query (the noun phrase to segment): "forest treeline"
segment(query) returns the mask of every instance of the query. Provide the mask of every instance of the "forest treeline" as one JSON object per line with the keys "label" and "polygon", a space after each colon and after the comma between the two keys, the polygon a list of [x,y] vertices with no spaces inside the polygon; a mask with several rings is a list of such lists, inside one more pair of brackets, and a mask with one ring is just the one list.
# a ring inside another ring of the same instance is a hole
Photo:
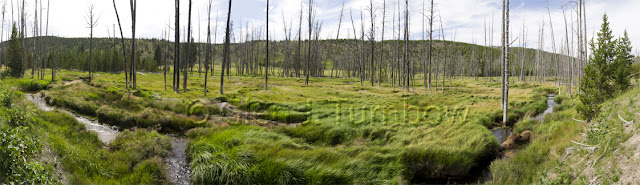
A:
{"label": "forest treeline", "polygon": [[[377,75],[371,78],[370,48],[361,46],[363,40],[345,39],[334,40],[302,41],[272,41],[270,45],[270,76],[289,77],[304,77],[308,52],[305,48],[311,43],[312,59],[309,64],[311,77],[361,77],[363,82],[378,80],[377,73],[381,72],[381,82],[400,83],[403,68],[408,68],[411,76],[422,75],[424,71],[424,53],[428,52],[428,40],[410,40],[407,46],[411,64],[404,67],[401,56],[405,41],[387,40],[383,42],[374,42],[377,46],[373,73]],[[500,48],[458,42],[433,40],[433,72],[435,78],[449,77],[456,78],[464,76],[469,77],[500,77]],[[54,65],[59,69],[89,71],[89,38],[66,38],[47,36],[38,38],[40,42],[47,43],[44,47],[45,55],[39,63],[44,62],[47,69]],[[520,81],[535,81],[547,77],[555,76],[563,72],[557,68],[558,62],[573,59],[567,56],[529,48],[512,48],[511,75],[521,77]],[[232,71],[239,75],[263,75],[266,61],[266,40],[248,40],[248,36],[237,43],[231,43],[231,63]],[[136,61],[139,71],[148,72],[162,72],[166,63],[168,69],[173,69],[174,48],[173,42],[156,39],[138,39]],[[124,71],[124,64],[121,47],[116,39],[106,38],[94,38],[93,62],[95,71],[116,73]],[[204,72],[205,52],[206,44],[194,42],[190,55],[192,63],[187,67],[193,72]],[[214,64],[222,64],[222,44],[213,44],[212,51]],[[6,50],[8,42],[0,43],[0,55],[5,65],[7,59]],[[26,68],[34,62],[33,52],[28,52]],[[25,48],[34,48],[32,38],[25,38]],[[181,50],[186,50],[186,43],[181,43]],[[386,47],[381,53],[380,49],[383,43]],[[181,58],[185,57],[186,52],[181,52]],[[131,39],[124,40],[130,45]]]}

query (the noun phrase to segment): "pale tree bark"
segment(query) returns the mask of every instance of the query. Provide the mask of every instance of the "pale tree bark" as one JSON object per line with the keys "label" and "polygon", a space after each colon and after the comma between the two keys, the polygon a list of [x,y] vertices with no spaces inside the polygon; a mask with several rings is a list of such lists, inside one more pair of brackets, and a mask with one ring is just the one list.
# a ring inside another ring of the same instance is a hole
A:
{"label": "pale tree bark", "polygon": [[[38,60],[37,49],[37,45],[38,21],[38,11],[37,0],[36,1],[34,4],[35,6],[35,14],[33,32],[33,37],[34,37],[33,41],[34,57],[34,61],[32,61],[32,68],[31,73],[32,77],[30,78],[34,78],[34,73],[37,69],[38,65],[37,66]],[[89,74],[89,77],[91,77],[91,69]],[[39,71],[38,74],[39,75],[40,75]],[[88,79],[91,80],[91,79],[92,78]]]}
{"label": "pale tree bark", "polygon": [[269,0],[267,0],[266,20],[266,56],[265,75],[265,91],[269,90],[268,89],[268,81],[269,63]]}
{"label": "pale tree bark", "polygon": [[[344,9],[344,2],[343,2],[339,19],[338,30],[337,29],[336,41],[334,47],[337,48],[338,48],[338,40],[339,38],[341,25],[343,17]],[[333,61],[332,62],[332,67],[331,69],[330,78],[333,78],[333,73],[334,69],[337,64],[337,57],[334,57]],[[332,56],[334,56],[333,54]]]}
{"label": "pale tree bark", "polygon": [[[2,29],[0,31],[0,42],[3,42],[4,36],[4,24],[5,20],[6,6],[6,2],[3,2],[2,9]],[[0,70],[3,67],[5,59],[3,58],[1,59],[0,60]]]}
{"label": "pale tree bark", "polygon": [[504,11],[503,18],[504,16],[503,23],[503,94],[503,100],[502,104],[503,108],[503,123],[507,124],[508,118],[508,103],[509,81],[509,52],[510,43],[509,36],[509,0],[503,0],[503,13]]}
{"label": "pale tree bark", "polygon": [[428,89],[431,90],[431,83],[432,63],[432,59],[433,39],[433,33],[434,15],[435,9],[434,0],[429,0],[430,4],[429,19],[428,17],[429,25],[429,42],[428,61],[428,65],[426,73],[428,73]]}
{"label": "pale tree bark", "polygon": [[207,12],[208,17],[207,26],[207,42],[205,58],[204,62],[205,68],[204,87],[204,96],[208,95],[207,94],[207,83],[209,68],[209,61],[211,61],[211,30],[210,28],[211,14],[212,0],[209,0],[208,9],[208,14]]}
{"label": "pale tree bark", "polygon": [[370,0],[369,12],[370,14],[371,24],[369,40],[370,40],[371,47],[370,72],[370,77],[371,85],[373,88],[374,84],[374,81],[375,67],[374,63],[375,59],[375,15],[375,9],[373,4],[373,0]]}
{"label": "pale tree bark", "polygon": [[383,11],[381,36],[381,40],[380,59],[378,66],[379,67],[378,76],[378,87],[382,86],[381,85],[382,71],[382,64],[384,60],[384,36],[386,12],[386,0],[383,0]]}
{"label": "pale tree bark", "polygon": [[124,62],[125,80],[125,85],[128,89],[129,88],[129,84],[127,68],[127,64],[126,49],[125,40],[123,34],[122,27],[121,25],[119,16],[115,2],[115,0],[113,0],[114,9],[115,11],[119,27],[119,29],[121,37],[122,49]]}
{"label": "pale tree bark", "polygon": [[93,28],[97,26],[97,22],[99,18],[100,17],[95,17],[94,10],[95,6],[94,5],[90,5],[88,12],[85,18],[87,23],[87,25],[90,29],[90,48],[89,67],[89,82],[91,82],[92,78],[92,66],[93,62],[92,58],[93,48]]}

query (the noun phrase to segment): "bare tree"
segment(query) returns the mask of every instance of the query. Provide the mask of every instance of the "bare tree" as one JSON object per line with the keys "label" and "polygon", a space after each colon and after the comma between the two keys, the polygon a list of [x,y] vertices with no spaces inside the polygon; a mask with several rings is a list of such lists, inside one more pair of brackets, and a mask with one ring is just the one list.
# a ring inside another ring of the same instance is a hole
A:
{"label": "bare tree", "polygon": [[180,0],[175,0],[175,25],[174,29],[175,33],[174,48],[174,63],[173,68],[174,72],[173,77],[173,89],[176,93],[180,94],[179,86],[180,72],[179,68],[180,64],[180,48],[179,44],[180,40],[180,35],[179,12],[179,8]]}
{"label": "bare tree", "polygon": [[[35,14],[33,32],[33,37],[34,60],[32,63],[32,68],[31,73],[32,77],[30,78],[34,78],[34,73],[37,69],[38,65],[36,64],[38,63],[37,46],[38,42],[37,44],[38,38],[37,40],[38,26],[38,11],[37,0],[36,1],[34,4],[35,6],[34,10]],[[39,71],[38,73],[38,77],[40,75]],[[91,76],[91,70],[90,72],[90,78]]]}
{"label": "bare tree", "polygon": [[503,123],[507,124],[508,118],[508,103],[509,81],[509,76],[508,72],[509,66],[509,49],[510,45],[509,34],[509,0],[503,0],[503,49],[502,47],[503,53],[503,93],[502,91],[503,100],[502,104],[503,110]]}
{"label": "bare tree", "polygon": [[137,4],[137,0],[130,0],[131,11],[132,21],[132,50],[131,57],[132,55],[131,64],[131,73],[132,77],[133,89],[137,89],[137,82],[136,75],[137,77],[136,70],[136,63],[135,59],[136,51],[136,38],[135,34],[136,26],[136,18]]}
{"label": "bare tree", "polygon": [[434,4],[434,0],[429,0],[430,5],[428,21],[429,21],[429,42],[428,61],[428,66],[426,71],[424,72],[427,73],[428,73],[428,88],[430,91],[431,87],[431,83],[432,59],[433,39],[433,34],[434,14],[435,10]]}
{"label": "bare tree", "polygon": [[265,75],[265,91],[269,90],[268,89],[268,82],[269,56],[269,0],[267,0],[266,17],[266,56]]}
{"label": "bare tree", "polygon": [[378,68],[379,66],[378,77],[378,87],[382,86],[381,85],[382,71],[382,64],[384,60],[384,33],[385,27],[386,9],[386,0],[383,0],[383,11],[381,36],[381,40],[380,59]]}
{"label": "bare tree", "polygon": [[191,54],[191,47],[192,43],[191,34],[192,33],[191,29],[191,25],[192,5],[192,0],[189,0],[188,17],[188,26],[186,32],[187,30],[187,40],[186,38],[187,44],[187,50],[185,55],[186,57],[186,61],[184,70],[183,85],[183,91],[186,92],[187,92],[187,88],[188,68],[190,64]]}
{"label": "bare tree", "polygon": [[85,18],[88,28],[90,28],[90,47],[89,66],[89,81],[93,80],[92,79],[92,68],[93,60],[92,62],[93,44],[93,30],[97,25],[98,19],[99,21],[99,17],[100,16],[96,17],[94,11],[95,5],[92,4],[88,9],[88,12]]}
{"label": "bare tree", "polygon": [[126,49],[125,40],[123,34],[122,27],[121,25],[119,16],[115,2],[115,0],[113,0],[114,9],[115,11],[119,27],[121,38],[122,47],[124,63],[125,79],[125,83],[127,88],[129,88],[129,84],[127,72],[127,64]]}
{"label": "bare tree", "polygon": [[375,67],[374,63],[375,59],[375,12],[375,8],[373,4],[373,0],[370,0],[370,3],[368,11],[369,11],[371,22],[371,27],[369,33],[369,40],[371,45],[371,49],[370,70],[370,77],[371,84],[372,88],[374,85],[374,81]]}
{"label": "bare tree", "polygon": [[311,46],[313,22],[313,0],[309,0],[309,6],[308,4],[309,12],[308,20],[309,26],[309,35],[308,42],[309,40],[308,47],[308,56],[306,68],[306,76],[305,85],[308,85],[309,78],[310,72],[310,60],[312,59],[311,56]]}
{"label": "bare tree", "polygon": [[[337,48],[339,46],[337,46],[340,33],[340,30],[343,17],[344,9],[344,2],[343,2],[339,19],[338,29],[337,32],[335,46],[333,47]],[[333,78],[333,73],[334,69],[337,64],[337,59],[334,58],[332,62],[332,66],[330,76],[330,78]],[[334,56],[336,55],[332,55]]]}
{"label": "bare tree", "polygon": [[205,64],[204,92],[204,96],[206,96],[207,90],[207,83],[209,67],[209,61],[211,61],[211,30],[210,28],[211,14],[212,0],[209,0],[208,13],[207,33],[207,42],[205,59],[204,66]]}
{"label": "bare tree", "polygon": [[229,0],[229,5],[227,19],[226,33],[224,46],[223,51],[223,60],[221,76],[220,89],[220,94],[224,94],[223,88],[224,82],[224,77],[225,69],[227,64],[230,59],[229,55],[230,49],[230,18],[231,10],[232,0]]}

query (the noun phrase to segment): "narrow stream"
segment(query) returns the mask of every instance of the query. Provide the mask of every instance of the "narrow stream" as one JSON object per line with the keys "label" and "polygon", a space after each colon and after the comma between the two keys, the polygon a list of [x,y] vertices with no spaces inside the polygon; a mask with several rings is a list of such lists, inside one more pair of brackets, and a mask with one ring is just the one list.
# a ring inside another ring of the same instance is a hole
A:
{"label": "narrow stream", "polygon": [[190,184],[190,170],[189,165],[186,159],[186,152],[187,141],[185,138],[173,137],[172,146],[172,154],[167,160],[168,166],[167,166],[169,173],[170,177],[169,178],[171,182],[180,185],[186,185]]}
{"label": "narrow stream", "polygon": [[[172,139],[172,155],[166,159],[169,179],[172,183],[180,185],[186,185],[190,184],[190,169],[186,157],[186,149],[187,139],[174,136],[170,136]],[[120,132],[111,127],[101,124],[96,120],[91,119],[66,110],[58,109],[61,112],[66,113],[75,117],[77,121],[85,125],[87,130],[95,132],[103,143],[107,144],[111,142]],[[41,109],[48,112],[50,111],[57,110],[54,107],[47,105],[46,101],[38,94],[26,94],[28,100],[37,105]]]}
{"label": "narrow stream", "polygon": [[[473,178],[464,178],[457,182],[452,183],[473,184],[482,184],[486,182],[491,180],[493,177],[490,169],[490,165],[492,161],[490,161],[485,164],[483,163],[481,168],[477,168],[476,170],[472,170],[471,174],[469,176]],[[512,134],[513,130],[511,127],[500,127],[492,129],[492,133],[498,142],[500,144],[504,143],[511,134]],[[539,122],[543,122],[546,115],[552,113],[553,113],[553,107],[558,104],[555,101],[555,94],[549,94],[547,102],[548,108],[542,113],[530,119],[538,120]],[[494,160],[496,160],[505,157],[502,155],[498,155]]]}
{"label": "narrow stream", "polygon": [[[59,111],[66,113],[75,117],[77,121],[85,125],[86,129],[97,133],[98,136],[101,141],[107,144],[111,142],[119,133],[119,131],[107,126],[101,124],[95,120],[79,115],[75,113],[60,109]],[[52,111],[56,109],[46,104],[46,102],[43,98],[36,94],[27,94],[27,99],[40,107],[43,111]]]}

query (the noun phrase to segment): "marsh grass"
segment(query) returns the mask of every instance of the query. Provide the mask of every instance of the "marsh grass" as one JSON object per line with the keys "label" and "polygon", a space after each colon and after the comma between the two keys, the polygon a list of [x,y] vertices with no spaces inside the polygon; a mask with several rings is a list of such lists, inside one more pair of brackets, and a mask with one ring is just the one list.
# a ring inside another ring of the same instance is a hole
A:
{"label": "marsh grass", "polygon": [[[356,79],[337,79],[315,78],[306,87],[303,80],[279,77],[272,77],[269,91],[261,91],[261,81],[251,76],[232,76],[225,80],[226,95],[211,93],[210,97],[203,97],[200,83],[204,80],[196,75],[191,76],[189,91],[178,94],[163,89],[162,74],[139,75],[138,90],[127,90],[121,74],[97,73],[93,83],[78,83],[54,82],[45,93],[49,103],[95,117],[104,122],[124,128],[157,128],[163,132],[185,132],[192,139],[188,151],[192,169],[192,182],[199,184],[253,183],[270,184],[387,184],[420,183],[433,179],[466,176],[473,167],[493,156],[498,145],[489,128],[501,119],[499,85],[478,83],[470,79],[455,80],[455,87],[444,92],[425,93],[418,85],[414,94],[385,84],[381,87],[361,87]],[[141,180],[160,175],[153,170],[155,156],[140,158],[118,153],[126,149],[113,146],[114,151],[100,150],[100,143],[92,136],[72,136],[56,138],[52,136],[51,143],[57,143],[59,154],[87,160],[65,162],[82,166],[77,170],[89,175],[82,175],[72,168],[76,182],[140,183],[129,178],[133,174],[144,174]],[[201,124],[197,120],[201,116],[226,114],[215,105],[227,101],[245,112],[255,112],[264,119],[287,123],[302,123],[295,127],[276,127],[272,129],[242,125],[232,122],[219,125]],[[546,109],[546,91],[544,86],[524,85],[512,88],[510,124],[527,114],[534,114]],[[59,75],[60,79],[70,81],[86,74],[63,70]],[[81,145],[71,140],[75,137],[80,137],[88,145]],[[209,87],[210,91],[218,87],[215,83]],[[136,158],[136,164],[130,158]]]}

